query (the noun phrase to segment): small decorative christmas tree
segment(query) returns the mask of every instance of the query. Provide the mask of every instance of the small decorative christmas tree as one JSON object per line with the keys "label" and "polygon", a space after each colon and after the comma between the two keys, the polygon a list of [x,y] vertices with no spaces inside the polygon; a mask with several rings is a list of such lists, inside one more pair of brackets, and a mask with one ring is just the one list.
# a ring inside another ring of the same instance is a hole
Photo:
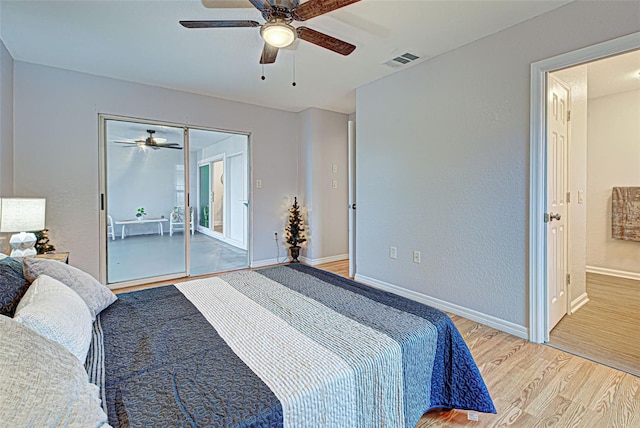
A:
{"label": "small decorative christmas tree", "polygon": [[299,244],[306,242],[306,238],[303,232],[305,231],[304,226],[304,222],[301,215],[299,206],[297,202],[297,197],[294,197],[294,202],[292,206],[288,211],[290,212],[288,224],[285,228],[286,234],[286,240],[290,247],[292,262],[298,262],[300,248]]}
{"label": "small decorative christmas tree", "polygon": [[34,232],[37,240],[35,246],[36,250],[38,254],[43,254],[50,253],[56,251],[53,245],[49,243],[48,232],[48,228],[43,230]]}

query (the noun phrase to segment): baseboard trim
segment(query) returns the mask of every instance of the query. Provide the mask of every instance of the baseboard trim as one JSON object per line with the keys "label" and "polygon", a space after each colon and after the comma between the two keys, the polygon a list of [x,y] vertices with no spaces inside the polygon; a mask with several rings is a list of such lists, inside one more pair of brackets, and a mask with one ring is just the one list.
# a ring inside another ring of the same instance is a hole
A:
{"label": "baseboard trim", "polygon": [[579,296],[571,302],[571,312],[574,313],[587,303],[590,301],[586,292]]}
{"label": "baseboard trim", "polygon": [[251,262],[250,265],[251,268],[257,268],[269,266],[274,265],[281,263],[275,258],[271,259],[265,259]]}
{"label": "baseboard trim", "polygon": [[405,297],[410,299],[433,307],[437,309],[449,312],[454,314],[480,323],[520,338],[528,340],[529,333],[527,328],[483,313],[448,302],[410,290],[382,281],[362,275],[356,273],[355,280],[364,284]]}
{"label": "baseboard trim", "polygon": [[316,266],[321,264],[339,261],[346,260],[348,259],[348,254],[342,254],[340,255],[330,256],[316,259],[312,259],[305,257],[300,256],[300,261],[308,265],[312,266]]}
{"label": "baseboard trim", "polygon": [[593,273],[606,275],[635,280],[640,280],[640,273],[611,269],[594,266],[586,266],[585,270],[589,273]]}

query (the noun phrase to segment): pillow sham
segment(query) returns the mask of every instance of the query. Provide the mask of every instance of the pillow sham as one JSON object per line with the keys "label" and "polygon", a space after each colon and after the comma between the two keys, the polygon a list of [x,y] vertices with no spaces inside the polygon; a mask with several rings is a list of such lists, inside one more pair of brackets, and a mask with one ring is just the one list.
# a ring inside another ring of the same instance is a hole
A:
{"label": "pillow sham", "polygon": [[31,285],[18,305],[13,319],[45,337],[62,345],[78,358],[81,363],[85,362],[92,336],[92,319],[91,314],[84,301],[70,288],[58,281],[46,275],[41,275]]}
{"label": "pillow sham", "polygon": [[97,386],[89,383],[87,374],[82,364],[62,346],[43,337],[17,322],[5,316],[0,316],[0,394],[0,411],[3,426],[22,427],[30,426],[39,427],[49,426],[90,427],[108,428],[107,417],[100,405]]}
{"label": "pillow sham", "polygon": [[25,277],[23,273],[23,267],[21,262],[13,258],[8,257],[0,257],[0,314],[12,317],[19,302],[31,284]]}
{"label": "pillow sham", "polygon": [[93,318],[117,299],[114,293],[87,273],[77,268],[55,260],[43,259],[30,257],[23,260],[25,277],[32,282],[40,275],[47,275],[61,282],[66,285],[78,294],[84,301],[88,307],[91,313]]}

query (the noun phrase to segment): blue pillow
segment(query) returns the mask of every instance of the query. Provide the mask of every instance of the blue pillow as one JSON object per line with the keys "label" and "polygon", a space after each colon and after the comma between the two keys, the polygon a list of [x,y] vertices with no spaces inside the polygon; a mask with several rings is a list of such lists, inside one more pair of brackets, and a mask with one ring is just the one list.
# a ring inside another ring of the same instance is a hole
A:
{"label": "blue pillow", "polygon": [[24,277],[22,263],[14,258],[8,257],[0,259],[0,314],[13,317],[18,304],[30,285],[30,282]]}

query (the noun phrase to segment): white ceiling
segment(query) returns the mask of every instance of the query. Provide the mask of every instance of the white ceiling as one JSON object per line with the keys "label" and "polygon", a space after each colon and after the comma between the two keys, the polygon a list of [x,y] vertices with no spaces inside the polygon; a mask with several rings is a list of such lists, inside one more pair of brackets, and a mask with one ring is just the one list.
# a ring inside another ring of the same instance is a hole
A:
{"label": "white ceiling", "polygon": [[[297,112],[311,106],[346,113],[355,112],[355,88],[397,71],[381,64],[406,51],[418,54],[424,60],[454,49],[561,6],[569,1],[535,1],[505,0],[497,1],[365,0],[305,22],[306,26],[355,44],[358,48],[348,58],[305,42],[296,42],[295,50],[281,50],[275,64],[265,66],[266,81],[262,81],[259,60],[262,44],[258,28],[186,29],[177,24],[179,20],[248,19],[264,22],[261,15],[247,0],[69,1],[20,1],[0,0],[0,37],[15,60],[40,64],[271,107]],[[297,87],[292,86],[294,51]]]}
{"label": "white ceiling", "polygon": [[594,98],[635,90],[640,90],[640,50],[638,50],[589,63],[587,64],[588,82],[588,98]]}

